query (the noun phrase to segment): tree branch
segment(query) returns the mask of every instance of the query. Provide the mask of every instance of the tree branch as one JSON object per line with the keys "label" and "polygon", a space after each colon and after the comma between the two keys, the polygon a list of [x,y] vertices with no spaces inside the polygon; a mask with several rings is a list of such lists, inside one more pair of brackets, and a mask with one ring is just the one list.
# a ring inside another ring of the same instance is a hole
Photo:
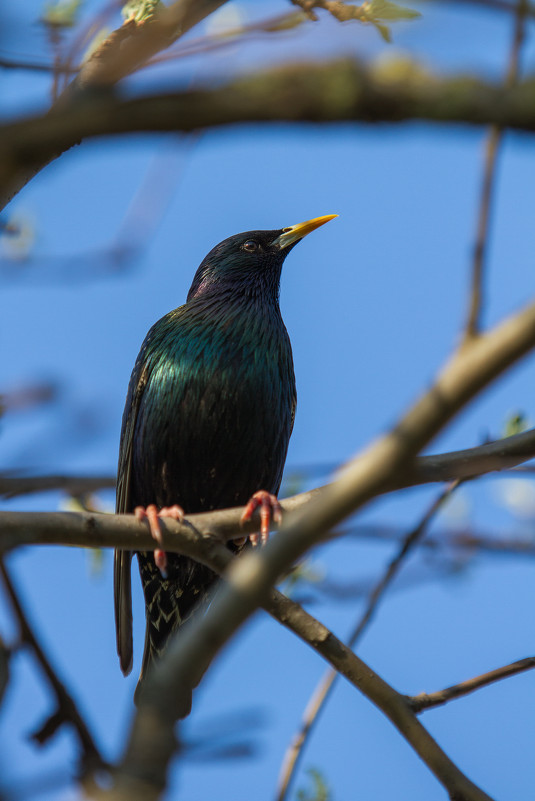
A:
{"label": "tree branch", "polygon": [[[417,719],[406,697],[399,694],[318,621],[306,612],[297,604],[273,589],[263,607],[317,652],[366,696],[390,719],[403,736],[449,791],[452,799],[471,801],[490,801],[489,797],[467,779],[449,759]],[[137,731],[138,737],[130,754],[131,759],[126,766],[127,777],[122,775],[112,794],[113,798],[129,797],[133,799],[155,797],[162,786],[162,774],[144,772],[143,765],[160,771],[175,748],[175,742],[172,727],[160,727],[161,720],[146,709]],[[227,549],[218,543],[212,543],[209,557],[205,548],[206,542],[200,539],[199,545],[203,551],[203,561],[216,572],[223,573],[235,560]],[[176,699],[173,661],[164,656],[160,664],[156,684],[151,688],[155,692],[172,693],[161,698]],[[194,684],[199,677],[197,663],[190,663],[190,679]],[[141,781],[141,785],[131,782],[135,778]],[[151,787],[151,779],[157,782]]]}
{"label": "tree branch", "polygon": [[[365,609],[347,642],[348,648],[353,649],[371,620],[386,590],[397,574],[404,560],[415,545],[420,542],[430,523],[454,490],[460,485],[457,480],[444,489],[430,506],[416,527],[411,530],[403,539],[399,551],[391,561],[386,570],[369,595]],[[277,801],[284,801],[295,773],[305,745],[316,722],[330,695],[335,682],[339,674],[337,670],[328,670],[320,679],[306,705],[301,723],[286,750],[280,772],[276,797]]]}
{"label": "tree branch", "polygon": [[83,767],[84,771],[94,770],[100,768],[105,764],[96,745],[94,740],[73,699],[61,681],[33,632],[6,567],[3,559],[0,557],[0,575],[18,623],[21,642],[29,646],[47,679],[56,699],[57,709],[35,736],[38,741],[43,742],[53,734],[61,724],[67,723],[73,726],[83,751]]}
{"label": "tree branch", "polygon": [[438,706],[473,692],[492,683],[531,669],[535,668],[535,657],[527,657],[468,680],[439,691],[430,694],[422,693],[416,696],[412,696],[408,699],[411,707],[417,714],[428,709]]}
{"label": "tree branch", "polygon": [[[485,162],[476,232],[476,238],[473,255],[470,302],[465,338],[477,336],[481,327],[481,317],[483,302],[483,276],[486,254],[488,247],[488,234],[492,197],[495,180],[497,159],[503,136],[503,129],[497,125],[492,125],[487,138],[485,149]],[[504,84],[505,88],[510,89],[515,85],[518,75],[521,50],[525,34],[526,0],[518,0],[516,7],[516,13],[512,44]]]}
{"label": "tree branch", "polygon": [[6,188],[0,201],[2,208],[16,190],[22,172],[39,169],[47,162],[86,138],[132,132],[165,131],[190,131],[244,123],[296,123],[399,122],[418,119],[431,121],[480,125],[494,124],[519,130],[535,131],[535,78],[528,79],[511,90],[467,76],[439,79],[414,62],[401,62],[387,68],[383,65],[366,66],[359,62],[347,59],[325,64],[303,64],[267,70],[245,78],[231,80],[219,88],[183,92],[121,101],[107,93],[88,96],[76,103],[56,108],[46,115],[32,117],[0,127],[0,184]]}
{"label": "tree branch", "polygon": [[[43,117],[53,116],[63,109],[68,112],[75,106],[84,105],[84,95],[104,89],[108,90],[123,78],[140,68],[155,54],[168,47],[202,20],[224,4],[228,0],[177,0],[168,7],[160,3],[154,15],[142,21],[128,20],[108,36],[82,65],[73,81],[67,85],[49,113]],[[0,178],[0,210],[45,166],[72,146],[78,143],[76,138],[66,148],[59,143],[46,150],[41,151],[37,157],[19,163],[11,174],[9,182],[4,185]]]}
{"label": "tree branch", "polygon": [[[411,466],[402,476],[396,477],[388,491],[432,483],[474,478],[493,472],[508,470],[522,464],[535,457],[535,427],[524,432],[485,443],[486,444],[462,450],[416,457]],[[74,495],[93,492],[99,489],[115,487],[115,476],[65,476],[61,475],[29,476],[0,473],[0,496],[9,498],[32,493],[56,490],[63,490]],[[282,502],[288,512],[305,503],[312,497],[322,491],[321,487],[314,490],[296,495]],[[202,530],[209,530],[213,526],[218,527],[218,512],[211,513],[205,518],[199,515],[197,525]],[[532,473],[535,467],[525,466],[515,472]],[[237,509],[233,518],[237,523],[243,509]]]}
{"label": "tree branch", "polygon": [[[452,531],[438,532],[433,536],[428,536],[419,543],[419,547],[432,550],[445,549],[464,549],[472,552],[477,551],[493,554],[520,556],[535,556],[535,543],[531,537],[511,536],[498,537],[463,529]],[[337,531],[338,536],[354,536],[360,538],[370,539],[374,541],[401,542],[401,536],[399,530],[392,526],[370,525],[363,525]]]}
{"label": "tree branch", "polygon": [[[144,525],[135,520],[134,516],[86,515],[64,513],[41,516],[46,518],[49,541],[54,541],[58,539],[73,544],[103,544],[103,539],[108,538],[106,544],[141,549],[153,547],[152,540]],[[308,642],[354,683],[360,674],[373,675],[369,668],[360,662],[351,661],[353,656],[349,650],[330,635],[323,637],[324,628],[316,629],[314,621],[295,604],[275,595],[278,605],[270,608],[283,622],[302,637],[309,638]],[[191,519],[201,519],[201,528],[207,527],[208,515],[197,515],[190,518],[182,527],[170,520],[162,521],[165,528],[166,548],[170,546],[169,539],[180,539],[180,545],[176,545],[175,549],[193,557],[219,572],[223,572],[232,559],[231,555],[214,536],[200,534],[194,527],[188,524]],[[33,540],[32,529],[40,516],[36,514],[19,514],[5,513],[0,517],[2,533],[12,539],[14,531],[10,531],[9,518],[15,519],[17,533],[27,532],[28,536],[19,537],[19,544]],[[383,687],[379,679],[379,685],[368,688],[357,685],[376,703],[376,696]],[[214,513],[219,519],[227,517],[227,523],[235,527],[234,517],[239,517],[239,511],[231,511],[229,516],[226,512]],[[72,527],[76,535],[69,538],[63,535]],[[178,528],[179,534],[172,535],[167,531],[172,528]],[[425,758],[429,744],[424,736]],[[152,742],[153,734],[149,729],[148,735]],[[159,758],[168,751],[161,752],[158,747]],[[461,797],[472,798],[482,797],[469,795]],[[340,658],[335,662],[334,657],[338,653]],[[350,653],[351,659],[347,668]]]}
{"label": "tree branch", "polygon": [[317,652],[384,713],[425,763],[448,792],[451,801],[491,801],[490,797],[466,777],[449,758],[418,720],[407,699],[390,686],[322,624],[291,600],[273,590],[266,609],[277,619]]}
{"label": "tree branch", "polygon": [[227,0],[178,0],[167,7],[159,3],[154,15],[143,21],[129,20],[112,32],[81,67],[78,75],[66,88],[61,97],[62,103],[75,97],[87,89],[113,85],[136,70],[156,54],[167,48],[196,25],[227,2]]}
{"label": "tree branch", "polygon": [[34,476],[19,476],[0,473],[0,496],[7,498],[13,498],[18,496],[36,493],[61,490],[72,496],[78,496],[102,489],[114,489],[117,481],[114,476],[78,476],[56,475]]}
{"label": "tree branch", "polygon": [[[44,544],[86,547],[115,547],[138,550],[150,549],[153,544],[144,526],[131,515],[119,516],[114,515],[73,513],[28,513],[0,511],[0,552],[25,545]],[[441,454],[418,457],[382,491],[388,492],[411,486],[471,478],[518,465],[535,456],[535,428],[522,433],[473,448]],[[258,514],[244,528],[240,524],[243,507],[187,516],[183,525],[169,518],[162,521],[166,550],[184,552],[192,528],[204,534],[211,532],[221,540],[227,540],[258,529]],[[72,477],[54,476],[18,477],[0,474],[0,495],[14,497],[20,494],[56,489],[64,489],[75,494],[93,491],[101,487],[113,487],[115,482],[114,477]],[[313,499],[322,497],[328,485],[280,501],[285,514],[301,508]]]}

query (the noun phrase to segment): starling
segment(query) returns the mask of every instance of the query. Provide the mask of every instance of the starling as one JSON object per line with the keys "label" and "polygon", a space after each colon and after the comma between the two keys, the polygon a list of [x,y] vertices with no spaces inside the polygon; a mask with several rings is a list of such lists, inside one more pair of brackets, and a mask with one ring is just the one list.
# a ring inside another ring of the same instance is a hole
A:
{"label": "starling", "polygon": [[[183,512],[196,513],[247,504],[244,519],[261,506],[262,541],[266,539],[272,514],[275,519],[280,515],[277,499],[296,408],[296,390],[290,341],[279,309],[279,290],[282,265],[291,248],[307,234],[337,216],[329,215],[279,230],[251,231],[231,236],[212,249],[199,266],[184,305],[168,313],[152,327],[145,338],[131,376],[122,423],[118,471],[116,512],[147,517],[155,540],[159,537],[158,517],[182,518]],[[146,637],[138,691],[152,661],[162,653],[171,633],[209,602],[216,577],[211,570],[187,557],[158,551],[137,553],[146,606]],[[122,673],[128,674],[132,668],[131,552],[115,551],[114,584],[117,647]]]}

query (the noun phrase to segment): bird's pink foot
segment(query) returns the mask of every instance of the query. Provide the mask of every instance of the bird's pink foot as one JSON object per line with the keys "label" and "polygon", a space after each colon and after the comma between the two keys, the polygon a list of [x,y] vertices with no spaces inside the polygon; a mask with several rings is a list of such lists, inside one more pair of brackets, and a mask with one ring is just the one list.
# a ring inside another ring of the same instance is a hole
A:
{"label": "bird's pink foot", "polygon": [[[146,507],[140,506],[136,507],[134,513],[138,520],[142,520],[147,519],[152,537],[161,546],[163,542],[159,519],[167,517],[172,518],[182,523],[184,517],[184,511],[180,506],[176,505],[169,507],[164,507],[158,511],[156,505],[152,504]],[[167,557],[165,551],[161,549],[155,549],[154,554],[155,563],[161,573],[163,578],[167,578]]]}
{"label": "bird's pink foot", "polygon": [[256,509],[260,508],[261,529],[260,533],[251,534],[249,538],[253,546],[257,546],[260,542],[263,546],[268,540],[270,525],[272,519],[277,523],[282,523],[282,509],[276,496],[261,489],[253,495],[247,504],[241,518],[242,523],[250,520]]}

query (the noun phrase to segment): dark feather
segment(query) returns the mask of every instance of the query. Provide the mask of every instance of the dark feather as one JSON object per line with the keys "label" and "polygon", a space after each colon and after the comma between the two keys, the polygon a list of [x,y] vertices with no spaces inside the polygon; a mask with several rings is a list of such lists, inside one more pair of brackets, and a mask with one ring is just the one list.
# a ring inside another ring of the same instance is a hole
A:
{"label": "dark feather", "polygon": [[[210,252],[197,271],[186,304],[167,314],[151,328],[142,346],[131,377],[123,419],[118,472],[117,513],[132,512],[136,506],[156,504],[158,508],[179,504],[187,514],[246,504],[252,494],[261,489],[278,494],[295,412],[296,394],[290,341],[281,317],[278,300],[280,276],[283,260],[291,248],[280,245],[281,230],[247,232],[227,239]],[[164,579],[155,565],[152,553],[140,552],[138,558],[145,597],[147,628],[140,682],[154,657],[162,654],[171,633],[180,627],[197,609],[207,606],[216,577],[209,569],[185,557],[168,553],[168,576]],[[115,552],[115,604],[118,651],[123,672],[130,672],[132,661],[130,552]],[[243,244],[252,240],[258,244],[254,253]]]}

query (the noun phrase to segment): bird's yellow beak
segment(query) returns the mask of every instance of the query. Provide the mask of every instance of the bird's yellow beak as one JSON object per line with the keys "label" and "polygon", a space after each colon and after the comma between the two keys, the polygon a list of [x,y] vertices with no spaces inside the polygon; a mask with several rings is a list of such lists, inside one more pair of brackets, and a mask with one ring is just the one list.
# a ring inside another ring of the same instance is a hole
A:
{"label": "bird's yellow beak", "polygon": [[282,233],[273,241],[272,245],[278,246],[283,249],[293,244],[301,239],[314,230],[338,216],[336,213],[315,218],[283,229]]}

